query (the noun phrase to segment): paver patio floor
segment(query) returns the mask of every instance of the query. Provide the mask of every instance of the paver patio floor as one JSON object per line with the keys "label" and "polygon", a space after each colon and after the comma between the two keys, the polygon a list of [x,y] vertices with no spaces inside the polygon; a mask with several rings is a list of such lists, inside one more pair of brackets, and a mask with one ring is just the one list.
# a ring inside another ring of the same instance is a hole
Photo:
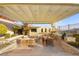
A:
{"label": "paver patio floor", "polygon": [[36,46],[32,48],[27,48],[29,49],[25,48],[18,48],[14,50],[1,54],[3,56],[70,56],[72,55],[67,53],[63,51],[62,51],[59,49],[55,47],[50,46],[44,47]]}

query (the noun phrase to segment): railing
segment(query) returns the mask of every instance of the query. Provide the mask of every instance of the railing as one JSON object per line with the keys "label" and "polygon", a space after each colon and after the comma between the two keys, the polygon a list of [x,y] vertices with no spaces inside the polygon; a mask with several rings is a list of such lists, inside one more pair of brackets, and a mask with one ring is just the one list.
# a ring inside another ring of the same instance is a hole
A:
{"label": "railing", "polygon": [[77,24],[71,24],[64,26],[59,26],[58,29],[62,31],[67,30],[78,29],[79,29],[79,23],[75,23]]}
{"label": "railing", "polygon": [[14,40],[18,40],[16,39],[23,37],[23,35],[18,35],[20,36],[11,37],[13,38],[6,39],[5,43],[2,44],[9,43],[11,43],[5,47],[1,49],[0,50],[0,54],[2,54],[2,53],[10,51],[16,48],[17,46],[16,45],[16,41]]}
{"label": "railing", "polygon": [[10,51],[16,48],[16,46],[17,48],[16,43],[13,43],[4,48],[0,50],[0,54]]}

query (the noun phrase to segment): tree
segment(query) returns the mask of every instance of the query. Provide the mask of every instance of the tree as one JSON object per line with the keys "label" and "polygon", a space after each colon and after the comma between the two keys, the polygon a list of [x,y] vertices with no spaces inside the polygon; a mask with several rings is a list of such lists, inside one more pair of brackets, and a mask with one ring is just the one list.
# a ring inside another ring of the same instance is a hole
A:
{"label": "tree", "polygon": [[13,28],[14,29],[16,30],[22,28],[16,25],[14,25]]}
{"label": "tree", "polygon": [[13,28],[14,33],[17,33],[20,28],[21,30],[21,27],[16,25],[14,25]]}
{"label": "tree", "polygon": [[29,25],[24,25],[23,27],[23,31],[24,35],[30,34],[29,33],[30,27],[27,26]]}
{"label": "tree", "polygon": [[4,24],[0,24],[0,34],[2,35],[6,34],[8,29]]}

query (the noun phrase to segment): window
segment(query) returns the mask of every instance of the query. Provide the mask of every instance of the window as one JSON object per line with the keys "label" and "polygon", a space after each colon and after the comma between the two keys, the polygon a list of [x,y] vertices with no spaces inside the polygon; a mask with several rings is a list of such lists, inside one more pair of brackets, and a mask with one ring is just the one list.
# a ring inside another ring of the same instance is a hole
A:
{"label": "window", "polygon": [[47,29],[45,27],[45,32],[47,32]]}
{"label": "window", "polygon": [[37,29],[31,29],[31,32],[37,32]]}
{"label": "window", "polygon": [[43,32],[43,28],[42,27],[41,32]]}
{"label": "window", "polygon": [[49,33],[51,30],[52,29],[49,29]]}

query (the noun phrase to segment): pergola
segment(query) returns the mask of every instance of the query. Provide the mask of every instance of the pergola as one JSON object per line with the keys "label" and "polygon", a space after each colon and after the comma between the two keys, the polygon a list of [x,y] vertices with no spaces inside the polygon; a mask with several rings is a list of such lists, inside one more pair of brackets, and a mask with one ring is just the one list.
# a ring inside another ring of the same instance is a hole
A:
{"label": "pergola", "polygon": [[79,13],[79,5],[77,4],[63,4],[65,3],[61,4],[62,3],[59,4],[55,3],[57,4],[53,3],[1,3],[0,6],[0,15],[5,16],[12,20],[12,21],[19,20],[24,21],[22,22],[33,23],[50,23],[51,24],[61,20],[68,17],[73,15]]}

